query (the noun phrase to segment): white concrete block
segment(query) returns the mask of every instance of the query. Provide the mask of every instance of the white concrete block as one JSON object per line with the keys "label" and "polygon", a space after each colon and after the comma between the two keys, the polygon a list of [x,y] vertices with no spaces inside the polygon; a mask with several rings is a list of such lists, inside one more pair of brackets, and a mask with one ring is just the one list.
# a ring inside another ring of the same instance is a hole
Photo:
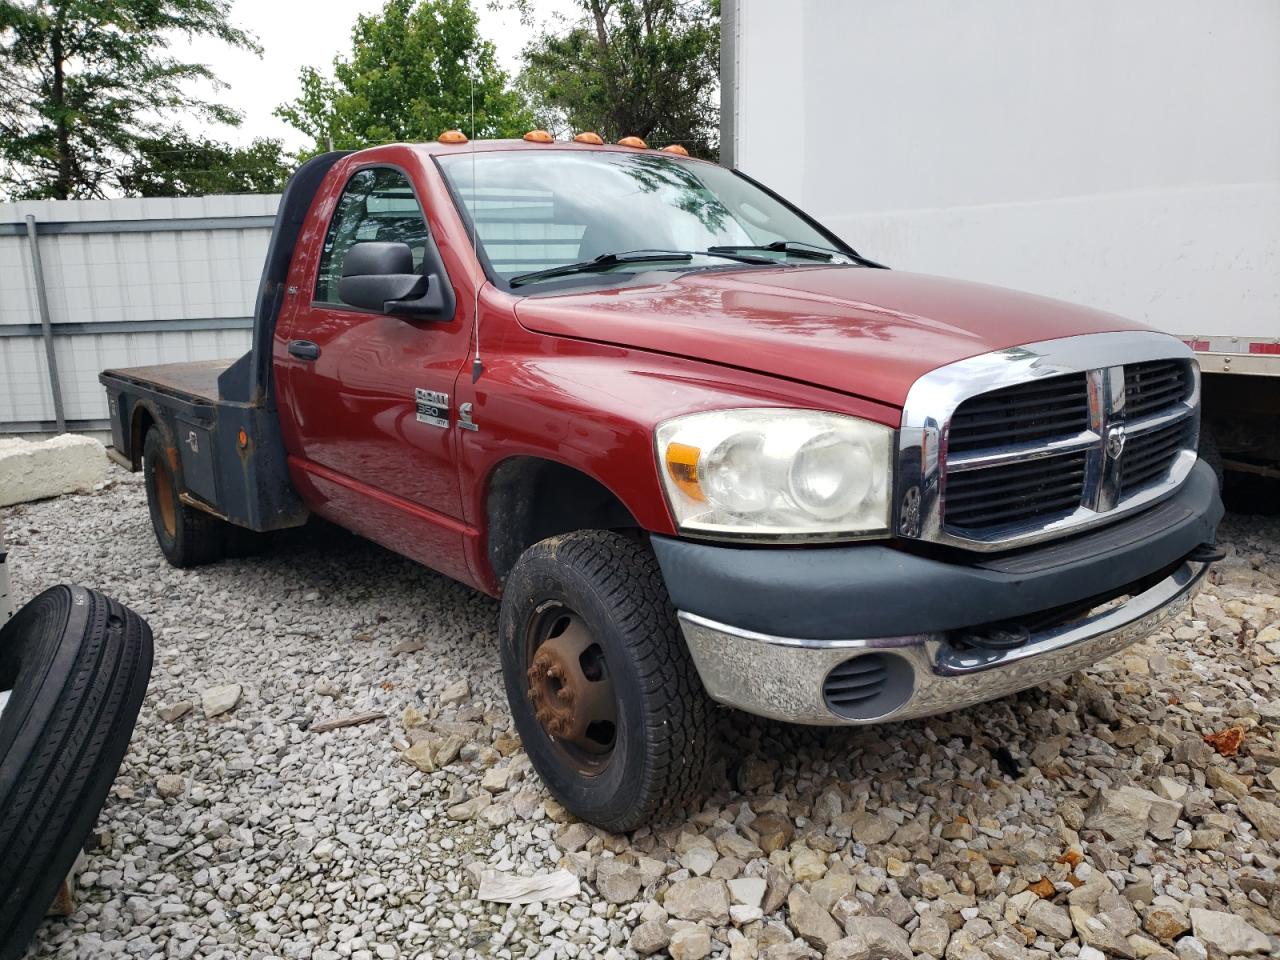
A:
{"label": "white concrete block", "polygon": [[21,438],[0,438],[0,506],[53,497],[68,493],[89,491],[106,479],[109,467],[104,446],[98,440],[87,437],[66,434],[40,442],[30,442]]}

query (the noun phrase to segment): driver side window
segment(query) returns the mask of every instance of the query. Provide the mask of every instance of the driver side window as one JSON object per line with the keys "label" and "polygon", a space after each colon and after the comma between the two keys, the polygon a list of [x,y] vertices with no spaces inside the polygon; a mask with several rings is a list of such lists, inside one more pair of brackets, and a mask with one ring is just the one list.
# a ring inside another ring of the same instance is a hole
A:
{"label": "driver side window", "polygon": [[353,174],[340,197],[328,229],[321,255],[315,290],[315,301],[339,305],[338,286],[346,253],[355,243],[365,241],[386,241],[407,243],[412,251],[415,270],[420,270],[425,254],[428,232],[423,211],[406,176],[398,170],[387,168],[367,168]]}

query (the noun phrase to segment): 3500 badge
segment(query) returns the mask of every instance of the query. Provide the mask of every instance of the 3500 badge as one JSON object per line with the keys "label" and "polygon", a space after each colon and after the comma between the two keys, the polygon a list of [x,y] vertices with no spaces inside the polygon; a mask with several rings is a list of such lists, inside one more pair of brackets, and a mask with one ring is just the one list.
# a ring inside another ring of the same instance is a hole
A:
{"label": "3500 badge", "polygon": [[449,424],[449,397],[448,393],[415,388],[416,412],[417,422],[430,424],[442,428],[447,428]]}

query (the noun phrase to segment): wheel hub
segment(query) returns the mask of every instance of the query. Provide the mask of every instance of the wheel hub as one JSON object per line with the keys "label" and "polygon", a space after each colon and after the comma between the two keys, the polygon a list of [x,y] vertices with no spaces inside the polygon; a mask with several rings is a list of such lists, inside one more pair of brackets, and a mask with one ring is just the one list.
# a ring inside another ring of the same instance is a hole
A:
{"label": "wheel hub", "polygon": [[528,671],[528,695],[538,721],[549,736],[593,755],[608,753],[612,749],[616,722],[616,709],[612,688],[602,650],[580,618],[568,611],[556,610],[542,621]]}

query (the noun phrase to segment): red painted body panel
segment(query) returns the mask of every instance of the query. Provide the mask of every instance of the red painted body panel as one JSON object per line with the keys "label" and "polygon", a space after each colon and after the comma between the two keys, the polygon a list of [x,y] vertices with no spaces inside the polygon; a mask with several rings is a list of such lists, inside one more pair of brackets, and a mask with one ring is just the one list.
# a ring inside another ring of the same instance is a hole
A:
{"label": "red painted body panel", "polygon": [[[536,456],[576,468],[609,488],[645,530],[675,533],[656,465],[652,430],[661,421],[683,413],[738,406],[791,406],[842,412],[897,427],[905,392],[920,374],[963,357],[1035,340],[1141,326],[1113,316],[1023,294],[943,279],[854,267],[800,267],[713,271],[621,290],[514,297],[488,284],[431,154],[470,148],[397,145],[363,151],[337,163],[318,193],[296,247],[273,347],[279,414],[293,482],[310,508],[328,519],[489,593],[501,590],[487,556],[486,499],[492,473],[509,457]],[[311,305],[321,245],[338,197],[352,172],[377,163],[400,167],[414,184],[457,299],[456,317],[444,324]],[[414,387],[450,393],[452,422],[448,430],[417,423]],[[287,354],[289,339],[310,339],[321,346],[321,360],[307,364]],[[472,312],[478,295],[483,376],[473,385],[469,369],[476,333]],[[600,149],[566,144],[544,147],[517,142],[485,143],[477,149]],[[477,432],[456,428],[457,409],[469,401]]]}
{"label": "red painted body panel", "polygon": [[[297,244],[289,278],[290,293],[281,312],[274,337],[274,361],[280,417],[292,481],[309,507],[319,515],[464,582],[475,584],[467,559],[480,533],[463,522],[457,459],[457,429],[427,426],[416,421],[415,388],[450,393],[472,352],[473,284],[484,281],[463,227],[433,166],[410,147],[393,146],[360,152],[336,164],[316,198]],[[320,254],[328,224],[345,183],[357,169],[388,164],[404,170],[416,189],[457,299],[455,317],[449,322],[396,318],[312,303]],[[310,339],[322,349],[317,362],[301,362],[287,353],[291,339]]]}
{"label": "red painted body panel", "polygon": [[931,369],[974,355],[1034,341],[1081,334],[1147,328],[1124,318],[1042,297],[961,281],[888,270],[823,265],[774,269],[727,270],[683,276],[647,287],[526,297],[516,308],[519,321],[530,330],[688,356],[798,380],[900,406],[913,382]]}
{"label": "red painted body panel", "polygon": [[396,497],[375,485],[356,481],[348,476],[291,455],[288,460],[291,481],[301,497],[315,513],[339,525],[460,581],[475,585],[467,561],[467,539],[476,539],[477,533],[455,518],[440,514],[415,502]]}
{"label": "red painted body panel", "polygon": [[[460,465],[465,521],[483,532],[488,481],[499,464],[511,456],[538,456],[577,468],[610,489],[645,530],[670,534],[676,533],[660,483],[652,430],[659,422],[684,413],[741,406],[785,406],[832,410],[896,426],[901,412],[894,407],[752,372],[640,350],[543,335],[526,330],[512,320],[515,299],[487,285],[481,300],[481,341],[486,371],[476,385],[465,375],[457,384],[457,402],[473,402],[473,416],[480,430],[460,433]],[[496,592],[482,535],[471,542],[471,564],[477,582],[487,591]]]}

